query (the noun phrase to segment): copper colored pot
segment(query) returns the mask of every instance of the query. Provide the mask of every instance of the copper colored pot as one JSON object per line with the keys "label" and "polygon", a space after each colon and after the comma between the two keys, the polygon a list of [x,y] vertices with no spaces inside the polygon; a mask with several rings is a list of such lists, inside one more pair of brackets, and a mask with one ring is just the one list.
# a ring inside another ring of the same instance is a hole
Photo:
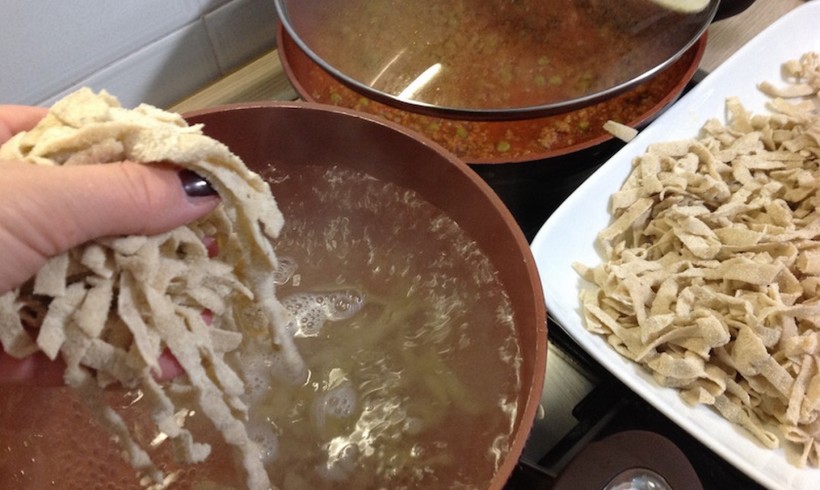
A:
{"label": "copper colored pot", "polygon": [[[186,118],[191,124],[202,123],[207,134],[225,143],[254,170],[261,171],[269,165],[297,167],[304,165],[335,165],[367,173],[375,177],[416,191],[456,221],[480,246],[496,267],[512,304],[522,357],[520,372],[522,384],[510,450],[488,488],[501,489],[515,467],[531,428],[540,399],[545,374],[547,338],[546,314],[541,285],[527,241],[511,215],[487,184],[464,163],[439,146],[397,125],[349,110],[308,103],[290,102],[286,103],[257,103],[228,106],[189,113]],[[289,197],[280,193],[276,197],[280,203]]]}
{"label": "copper colored pot", "polygon": [[[507,293],[520,347],[520,390],[509,392],[517,403],[508,453],[496,462],[487,461],[481,472],[477,463],[465,467],[458,452],[446,455],[457,463],[452,468],[486,475],[487,487],[500,490],[515,467],[533,423],[543,385],[546,361],[547,329],[544,297],[529,246],[506,208],[485,183],[463,163],[433,143],[415,137],[403,129],[349,111],[299,103],[261,104],[216,108],[187,115],[190,123],[204,123],[205,132],[229,145],[252,168],[267,176],[288,174],[291,184],[272,183],[282,210],[306,204],[295,196],[305,196],[305,188],[291,183],[313,172],[299,173],[306,165],[334,165],[346,170],[356,170],[416,191],[454,220],[476,241],[493,263],[503,288]],[[0,439],[4,453],[0,461],[0,488],[38,489],[45,488],[137,488],[135,470],[119,454],[121,449],[115,439],[90,413],[78,394],[68,388],[8,384],[0,386]],[[191,415],[185,419],[195,438],[211,444],[213,451],[207,461],[193,466],[175,462],[172,448],[155,432],[141,391],[111,387],[105,391],[106,401],[122,410],[123,419],[167,476],[177,483],[172,488],[188,488],[191,482],[210,481],[228,485],[238,481],[230,444],[225,444],[207,419]],[[480,382],[487,378],[484,364],[470,364]],[[470,444],[477,438],[470,432],[457,435]],[[486,351],[498,352],[501,348],[488,340]],[[402,245],[412,241],[413,233],[403,235]],[[400,250],[424,249],[422,242]],[[393,216],[383,213],[388,222]],[[367,222],[376,229],[381,225]]]}
{"label": "copper colored pot", "polygon": [[301,50],[333,76],[366,97],[410,112],[470,120],[518,120],[564,113],[598,103],[646,81],[672,64],[704,34],[721,1],[709,0],[698,10],[685,13],[644,0],[554,0],[548,3],[541,0],[457,0],[429,0],[414,2],[397,2],[393,0],[275,0],[279,20]]}
{"label": "copper colored pot", "polygon": [[707,36],[702,37],[674,63],[651,79],[619,95],[584,108],[542,117],[514,119],[482,120],[457,119],[413,111],[369,98],[341,82],[306,55],[280,25],[277,30],[278,54],[290,81],[301,97],[307,101],[349,108],[395,122],[437,142],[469,164],[502,164],[548,160],[551,166],[562,166],[560,157],[598,146],[613,139],[612,135],[603,129],[603,124],[610,118],[637,128],[642,128],[676,100],[694,75],[706,48]]}

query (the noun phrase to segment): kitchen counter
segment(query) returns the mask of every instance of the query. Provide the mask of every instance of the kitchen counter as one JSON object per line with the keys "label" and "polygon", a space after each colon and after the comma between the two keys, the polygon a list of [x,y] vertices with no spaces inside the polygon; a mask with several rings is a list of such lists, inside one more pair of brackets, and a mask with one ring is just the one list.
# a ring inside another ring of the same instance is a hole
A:
{"label": "kitchen counter", "polygon": [[[537,461],[539,457],[561,440],[577,423],[572,410],[598,383],[598,373],[582,363],[574,355],[550,342],[548,355],[547,378],[542,397],[543,412],[549,415],[550,424],[536,424],[522,458]],[[171,107],[173,111],[182,112],[229,103],[270,100],[296,100],[299,96],[289,82],[275,50],[265,54],[233,73],[213,83]],[[737,16],[714,23],[709,29],[708,43],[695,80],[703,77],[729,57],[740,47],[775,20],[805,2],[801,0],[757,0],[750,8]]]}

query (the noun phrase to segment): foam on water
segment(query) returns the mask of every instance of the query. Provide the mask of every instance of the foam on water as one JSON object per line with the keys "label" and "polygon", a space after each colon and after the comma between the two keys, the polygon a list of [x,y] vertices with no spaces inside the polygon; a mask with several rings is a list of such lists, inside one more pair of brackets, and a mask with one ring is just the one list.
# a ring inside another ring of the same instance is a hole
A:
{"label": "foam on water", "polygon": [[257,421],[252,419],[247,425],[247,429],[251,440],[256,444],[259,449],[259,456],[264,464],[269,464],[277,459],[279,451],[279,439],[271,423],[266,420]]}
{"label": "foam on water", "polygon": [[290,320],[287,328],[294,337],[314,337],[318,335],[327,321],[337,321],[347,319],[351,317],[361,310],[365,303],[364,295],[360,291],[353,289],[345,289],[343,290],[323,293],[309,292],[295,293],[284,298],[280,301],[290,315]]}
{"label": "foam on water", "polygon": [[315,401],[313,407],[313,414],[314,422],[320,431],[324,431],[326,427],[326,421],[327,417],[339,419],[350,417],[355,413],[359,397],[350,382],[344,382],[344,383],[320,395]]}

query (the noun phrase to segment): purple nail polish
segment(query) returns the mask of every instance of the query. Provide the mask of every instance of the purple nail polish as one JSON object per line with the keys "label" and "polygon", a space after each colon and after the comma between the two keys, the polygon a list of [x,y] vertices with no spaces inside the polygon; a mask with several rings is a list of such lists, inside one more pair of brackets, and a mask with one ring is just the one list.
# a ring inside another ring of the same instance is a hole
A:
{"label": "purple nail polish", "polygon": [[181,181],[183,189],[188,196],[193,197],[206,197],[218,195],[217,193],[213,188],[209,182],[191,170],[184,169],[179,172],[179,177]]}

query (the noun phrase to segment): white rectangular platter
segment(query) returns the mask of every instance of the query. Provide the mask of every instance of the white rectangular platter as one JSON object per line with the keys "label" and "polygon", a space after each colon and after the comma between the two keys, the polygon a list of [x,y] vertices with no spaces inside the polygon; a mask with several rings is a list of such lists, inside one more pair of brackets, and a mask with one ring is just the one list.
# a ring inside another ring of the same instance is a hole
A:
{"label": "white rectangular platter", "polygon": [[695,137],[708,118],[715,117],[724,120],[725,99],[730,96],[738,96],[744,106],[755,112],[764,112],[767,98],[757,90],[756,84],[765,80],[782,85],[781,64],[808,51],[820,51],[820,2],[809,2],[786,14],[743,47],[643,131],[587,180],[553,213],[534,239],[532,248],[543,284],[548,311],[570,336],[590,355],[648,402],[719,455],[764,486],[771,488],[820,490],[820,469],[794,467],[792,454],[782,449],[772,450],[764,448],[745,432],[733,426],[706,406],[690,407],[681,400],[675,390],[661,387],[639,367],[621,357],[601,338],[586,331],[581,317],[578,296],[581,280],[570,265],[577,261],[590,266],[602,262],[594,247],[595,235],[609,224],[608,204],[610,195],[619,189],[630,169],[632,159],[645,151],[650,143]]}

